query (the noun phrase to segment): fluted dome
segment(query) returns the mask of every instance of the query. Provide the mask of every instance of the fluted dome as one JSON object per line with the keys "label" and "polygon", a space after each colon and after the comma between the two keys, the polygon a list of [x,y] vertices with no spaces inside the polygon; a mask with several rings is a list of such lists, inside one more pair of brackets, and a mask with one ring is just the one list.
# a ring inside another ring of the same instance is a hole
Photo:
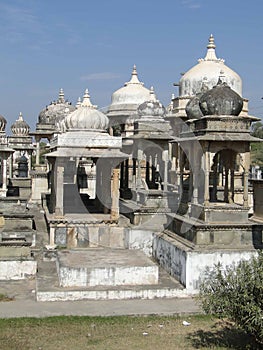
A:
{"label": "fluted dome", "polygon": [[203,95],[201,94],[197,94],[197,95],[191,98],[188,102],[185,109],[188,119],[200,119],[203,115],[202,111],[201,111],[199,103],[200,103],[200,97]]}
{"label": "fluted dome", "polygon": [[0,132],[4,132],[5,130],[5,129],[7,122],[5,118],[1,115],[0,116]]}
{"label": "fluted dome", "polygon": [[200,109],[204,115],[231,115],[238,116],[242,110],[243,106],[243,98],[234,91],[225,83],[223,83],[219,78],[218,84],[211,89],[204,93],[200,98]]}
{"label": "fluted dome", "polygon": [[76,109],[76,107],[72,105],[71,104],[71,103],[65,100],[64,93],[63,89],[60,89],[59,96],[58,100],[56,101],[51,102],[46,108],[41,111],[38,118],[39,122],[39,124],[50,124],[55,126],[70,113]]}
{"label": "fluted dome", "polygon": [[18,118],[11,126],[11,130],[13,135],[20,136],[28,136],[30,129],[29,125],[24,121],[21,111]]}
{"label": "fluted dome", "polygon": [[239,75],[231,69],[225,64],[223,59],[218,59],[215,50],[216,46],[214,42],[214,38],[211,34],[207,48],[207,53],[204,59],[199,59],[199,63],[186,72],[181,78],[179,82],[179,96],[191,96],[195,95],[201,91],[203,85],[205,85],[210,89],[217,84],[218,76],[224,76],[224,81],[236,92],[242,97],[242,81]]}
{"label": "fluted dome", "polygon": [[98,110],[97,111],[97,106],[93,105],[90,100],[90,96],[87,89],[84,95],[83,100],[76,110],[69,114],[62,122],[63,126],[62,127],[63,131],[68,130],[106,130],[108,126],[109,121],[106,115]]}
{"label": "fluted dome", "polygon": [[151,88],[150,93],[150,99],[146,101],[139,105],[138,110],[138,114],[140,118],[144,118],[144,119],[148,117],[152,118],[156,117],[160,118],[164,117],[166,111],[165,108],[156,98],[153,88]]}
{"label": "fluted dome", "polygon": [[124,111],[129,109],[137,109],[138,105],[150,99],[150,90],[144,87],[142,82],[139,81],[136,66],[134,65],[130,82],[126,82],[124,86],[113,93],[112,96],[111,104],[109,108],[108,112],[114,114],[114,110],[118,111],[123,109]]}

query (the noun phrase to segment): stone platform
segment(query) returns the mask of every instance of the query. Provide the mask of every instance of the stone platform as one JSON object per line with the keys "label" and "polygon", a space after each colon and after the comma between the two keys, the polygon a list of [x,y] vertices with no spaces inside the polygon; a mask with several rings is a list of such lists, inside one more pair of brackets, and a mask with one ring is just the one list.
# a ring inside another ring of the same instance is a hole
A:
{"label": "stone platform", "polygon": [[[60,283],[57,271],[57,261],[38,261],[38,272],[36,278],[36,301],[63,301],[86,300],[116,300],[139,299],[144,299],[188,297],[189,295],[181,284],[153,262],[145,256],[144,257],[142,252],[137,251],[121,250],[119,253],[118,250],[104,249],[104,256],[102,260],[102,251],[99,255],[98,249],[94,249],[94,255],[92,252],[93,248],[87,251],[89,258],[83,258],[81,265],[85,263],[95,269],[102,267],[106,264],[106,271],[110,268],[115,256],[115,266],[126,268],[126,271],[122,270],[127,283],[130,279],[129,272],[135,279],[134,266],[149,267],[157,267],[158,271],[157,281],[153,284],[146,284],[147,281],[141,280],[140,284],[115,285],[75,286],[62,287]],[[72,256],[69,259],[74,267],[78,267],[80,263],[77,258],[78,254],[74,255],[74,250],[71,251],[59,252],[61,265],[63,261],[63,255],[68,254]],[[78,250],[80,259],[82,252]]]}
{"label": "stone platform", "polygon": [[158,266],[149,259],[140,251],[133,251],[121,249],[114,249],[93,248],[82,250],[66,250],[58,252],[57,265],[57,270],[61,287],[69,287],[76,286],[80,287],[93,286],[110,286],[133,285],[145,285],[158,283]]}

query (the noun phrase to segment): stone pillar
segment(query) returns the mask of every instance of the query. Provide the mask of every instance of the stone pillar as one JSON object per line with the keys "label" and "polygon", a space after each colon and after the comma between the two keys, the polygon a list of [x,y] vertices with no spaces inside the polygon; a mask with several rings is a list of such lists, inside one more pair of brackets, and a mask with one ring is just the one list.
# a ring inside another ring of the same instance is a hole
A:
{"label": "stone pillar", "polygon": [[243,201],[243,205],[244,207],[248,207],[249,206],[248,201],[248,181],[249,177],[250,159],[250,152],[246,152],[244,155],[244,184]]}
{"label": "stone pillar", "polygon": [[162,159],[164,163],[164,171],[163,186],[163,190],[166,191],[167,191],[168,187],[168,167],[169,155],[168,150],[163,150],[162,157]]}
{"label": "stone pillar", "polygon": [[234,182],[235,178],[234,169],[231,169],[230,172],[230,184],[229,199],[229,203],[233,203],[234,201]]}
{"label": "stone pillar", "polygon": [[199,178],[200,174],[199,169],[199,164],[201,160],[199,158],[195,157],[194,156],[193,163],[193,195],[192,199],[194,204],[198,204],[198,198],[199,194],[198,191],[198,187],[200,179]]}
{"label": "stone pillar", "polygon": [[188,196],[188,200],[190,203],[192,198],[193,192],[193,167],[192,169],[194,159],[193,158],[193,146],[194,145],[190,144],[189,153],[188,155],[189,159],[189,181]]}
{"label": "stone pillar", "polygon": [[207,205],[209,204],[209,184],[210,166],[209,153],[206,149],[205,154],[205,173],[204,190],[204,204]]}
{"label": "stone pillar", "polygon": [[55,247],[55,227],[50,227],[49,238],[49,247]]}
{"label": "stone pillar", "polygon": [[55,211],[55,215],[58,216],[63,216],[64,214],[64,165],[62,164],[62,160],[59,160],[57,159],[55,167],[55,186],[56,196]]}
{"label": "stone pillar", "polygon": [[126,159],[125,162],[124,174],[125,178],[125,188],[128,188],[129,186],[129,159]]}
{"label": "stone pillar", "polygon": [[139,188],[142,186],[141,176],[142,176],[141,168],[141,164],[143,159],[143,151],[139,149],[138,148],[137,155],[138,163],[137,170],[136,187]]}
{"label": "stone pillar", "polygon": [[36,165],[40,165],[40,137],[36,137]]}
{"label": "stone pillar", "polygon": [[116,169],[113,169],[112,182],[112,192],[111,190],[112,196],[111,217],[111,220],[117,221],[119,218],[119,179],[120,171],[118,168],[114,168]]}
{"label": "stone pillar", "polygon": [[136,158],[134,158],[132,159],[133,163],[133,171],[132,186],[134,190],[136,187]]}
{"label": "stone pillar", "polygon": [[180,146],[178,144],[178,156],[179,162],[178,160],[177,177],[177,182],[178,192],[181,199],[183,192],[183,174],[184,170],[183,157],[183,152]]}
{"label": "stone pillar", "polygon": [[28,156],[28,173],[29,171],[29,174],[32,169],[32,155],[31,152]]}
{"label": "stone pillar", "polygon": [[3,181],[2,188],[3,190],[7,190],[7,159],[4,157],[2,161],[3,170],[2,168],[3,173],[2,177]]}
{"label": "stone pillar", "polygon": [[99,199],[103,206],[103,210],[104,214],[108,214],[110,212],[112,204],[111,183],[112,182],[111,177],[111,167],[110,162],[106,161],[103,165],[103,169],[101,172],[101,179],[102,183],[101,184],[100,197]]}
{"label": "stone pillar", "polygon": [[9,157],[9,178],[12,178],[13,176],[13,157],[12,153]]}

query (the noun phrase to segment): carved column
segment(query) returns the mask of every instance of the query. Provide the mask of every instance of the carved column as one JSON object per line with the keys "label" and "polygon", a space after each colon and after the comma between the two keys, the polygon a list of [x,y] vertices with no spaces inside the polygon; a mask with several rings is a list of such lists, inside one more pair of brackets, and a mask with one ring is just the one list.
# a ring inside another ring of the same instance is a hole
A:
{"label": "carved column", "polygon": [[63,216],[64,214],[64,167],[63,160],[61,159],[57,159],[55,163],[55,174],[54,172],[55,182],[56,199],[55,208],[55,215],[58,216]]}
{"label": "carved column", "polygon": [[111,220],[117,221],[119,218],[119,179],[120,171],[118,168],[114,168],[116,169],[113,169],[112,182],[112,197],[111,216]]}
{"label": "carved column", "polygon": [[206,150],[204,155],[205,163],[205,173],[204,190],[204,204],[207,205],[209,204],[209,184],[210,166],[210,162],[209,155],[210,155],[208,150]]}
{"label": "carved column", "polygon": [[250,152],[246,152],[244,156],[244,186],[243,201],[243,205],[244,207],[248,207],[248,181],[249,177],[250,159]]}
{"label": "carved column", "polygon": [[9,157],[9,178],[12,178],[13,176],[13,157],[12,153]]}
{"label": "carved column", "polygon": [[38,136],[36,136],[36,165],[40,165],[40,137]]}
{"label": "carved column", "polygon": [[143,157],[143,151],[139,149],[138,148],[137,155],[138,162],[137,169],[137,174],[136,183],[136,187],[139,188],[142,186],[142,180],[141,182],[142,178],[141,180],[142,173],[141,169]]}
{"label": "carved column", "polygon": [[3,173],[2,175],[3,180],[2,189],[5,190],[7,189],[7,160],[5,156],[4,157],[2,161],[3,170],[2,168]]}
{"label": "carved column", "polygon": [[163,150],[162,158],[164,163],[164,171],[163,186],[163,190],[166,191],[167,191],[168,187],[168,167],[169,155],[168,150]]}

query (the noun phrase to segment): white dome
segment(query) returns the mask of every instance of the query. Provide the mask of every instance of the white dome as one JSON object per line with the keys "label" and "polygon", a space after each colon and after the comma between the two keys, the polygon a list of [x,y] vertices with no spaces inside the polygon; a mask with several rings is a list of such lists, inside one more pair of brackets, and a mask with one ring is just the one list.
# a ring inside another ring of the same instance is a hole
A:
{"label": "white dome", "polygon": [[97,106],[93,105],[90,100],[90,96],[87,89],[84,95],[83,100],[76,110],[69,114],[61,123],[60,128],[63,131],[70,130],[106,130],[108,126],[109,120],[105,114],[97,110]]}
{"label": "white dome", "polygon": [[[131,79],[129,82],[125,83],[124,87],[121,88],[116,91],[112,94],[112,99],[111,104],[108,111],[112,111],[116,109],[118,110],[120,109],[120,105],[136,105],[137,106],[142,103],[150,99],[150,90],[144,87],[142,82],[139,81],[137,73],[136,66],[134,65]],[[125,109],[127,109],[127,106],[126,107]]]}
{"label": "white dome", "polygon": [[206,87],[210,89],[217,84],[219,77],[225,82],[236,92],[242,97],[242,81],[239,75],[227,66],[224,63],[224,59],[217,59],[215,51],[216,46],[214,42],[214,37],[211,35],[209,39],[209,43],[207,46],[207,53],[204,59],[199,59],[198,64],[193,67],[183,75],[179,82],[179,96],[192,96],[202,91],[202,88]]}

